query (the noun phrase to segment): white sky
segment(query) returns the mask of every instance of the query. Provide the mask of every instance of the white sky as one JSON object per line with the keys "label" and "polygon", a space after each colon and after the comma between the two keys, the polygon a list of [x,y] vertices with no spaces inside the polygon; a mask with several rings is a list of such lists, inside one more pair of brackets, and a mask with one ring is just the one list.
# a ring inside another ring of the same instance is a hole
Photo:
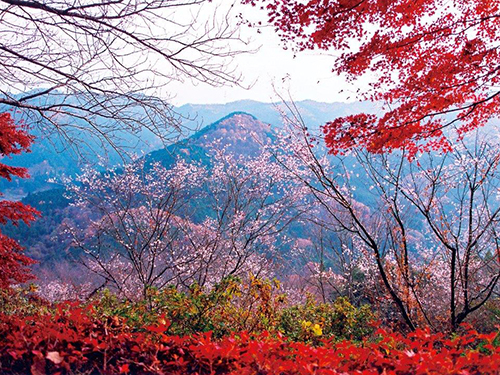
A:
{"label": "white sky", "polygon": [[[169,93],[174,96],[172,100],[174,105],[181,105],[187,103],[205,104],[210,103],[224,103],[246,99],[269,102],[278,100],[273,85],[281,95],[288,96],[289,91],[294,101],[309,99],[324,102],[330,102],[349,101],[354,99],[353,88],[346,84],[345,80],[332,74],[333,56],[315,51],[300,52],[294,59],[294,53],[289,50],[284,50],[277,35],[272,28],[264,28],[259,35],[256,30],[243,26],[241,32],[243,39],[252,38],[249,49],[260,49],[253,54],[245,54],[237,56],[234,61],[238,70],[243,76],[243,86],[251,88],[247,89],[239,87],[213,87],[199,83],[195,85],[189,82],[178,82],[169,84]],[[233,11],[233,16],[236,22],[236,15],[240,10],[246,16],[250,16],[256,19],[264,19],[265,15],[258,10],[248,6],[237,5]]]}
{"label": "white sky", "polygon": [[[162,85],[156,82],[161,89],[158,93],[145,90],[145,94],[152,94],[167,98],[176,106],[188,103],[199,104],[224,103],[240,100],[249,99],[264,102],[280,102],[277,92],[287,100],[289,96],[296,101],[310,99],[323,102],[342,102],[355,100],[354,88],[346,83],[344,79],[330,72],[335,61],[331,53],[314,51],[299,52],[295,58],[292,50],[285,50],[273,28],[268,26],[260,29],[261,33],[257,33],[257,29],[244,26],[238,27],[238,14],[243,14],[245,19],[252,21],[266,21],[266,13],[249,5],[241,5],[239,0],[213,0],[178,8],[171,15],[173,24],[179,23],[193,26],[192,31],[196,36],[198,26],[203,33],[205,24],[221,23],[226,19],[233,23],[233,29],[239,30],[241,39],[250,42],[246,46],[241,43],[228,43],[227,48],[233,50],[243,49],[257,52],[237,55],[230,66],[236,68],[236,75],[242,75],[241,85],[214,87],[201,83],[195,83],[188,81],[169,81]],[[26,87],[6,87],[5,90],[11,90],[15,93],[33,89],[30,85]],[[194,23],[188,22],[194,18],[198,21]],[[184,30],[182,26],[172,31]],[[0,87],[6,85],[0,83]]]}

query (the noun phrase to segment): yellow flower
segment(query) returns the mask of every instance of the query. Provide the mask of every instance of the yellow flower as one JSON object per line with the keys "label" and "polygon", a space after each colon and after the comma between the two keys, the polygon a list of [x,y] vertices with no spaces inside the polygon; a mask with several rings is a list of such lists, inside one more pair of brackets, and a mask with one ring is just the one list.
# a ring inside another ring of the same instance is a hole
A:
{"label": "yellow flower", "polygon": [[312,326],[312,331],[314,335],[319,336],[323,335],[322,334],[322,330],[319,324],[314,324],[313,328]]}

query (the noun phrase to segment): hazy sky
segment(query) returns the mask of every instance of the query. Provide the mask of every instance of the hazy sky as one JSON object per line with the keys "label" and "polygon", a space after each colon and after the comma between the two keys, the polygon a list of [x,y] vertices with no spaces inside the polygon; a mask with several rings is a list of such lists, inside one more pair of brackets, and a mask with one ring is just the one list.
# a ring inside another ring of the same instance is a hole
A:
{"label": "hazy sky", "polygon": [[[174,95],[173,102],[177,106],[186,103],[223,103],[245,99],[250,99],[269,102],[278,100],[272,85],[284,96],[289,90],[294,100],[311,99],[326,102],[353,100],[353,89],[340,77],[335,76],[331,71],[333,64],[333,57],[325,53],[310,51],[299,53],[294,59],[294,53],[289,50],[284,50],[277,35],[272,28],[264,28],[259,35],[254,28],[241,27],[242,39],[252,38],[249,49],[260,49],[252,54],[245,54],[236,57],[234,62],[243,77],[243,86],[252,86],[249,90],[239,87],[212,87],[202,84],[194,85],[188,82],[170,84],[170,93]],[[238,5],[232,12],[232,16],[236,21],[236,14],[241,11],[246,15],[256,18],[262,18],[261,13],[249,6]]]}

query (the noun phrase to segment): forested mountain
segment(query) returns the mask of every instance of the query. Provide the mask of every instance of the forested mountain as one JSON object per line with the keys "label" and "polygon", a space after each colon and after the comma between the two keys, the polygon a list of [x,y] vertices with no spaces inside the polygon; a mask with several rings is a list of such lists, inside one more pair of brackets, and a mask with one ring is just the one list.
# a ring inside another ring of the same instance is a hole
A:
{"label": "forested mountain", "polygon": [[[71,200],[66,197],[64,188],[59,184],[54,184],[55,188],[50,188],[51,184],[46,184],[44,190],[28,194],[22,201],[36,208],[41,212],[42,216],[28,227],[24,224],[6,227],[4,231],[20,242],[26,249],[26,254],[40,262],[39,269],[70,259],[70,240],[64,233],[64,226],[70,222],[77,225],[88,219],[89,212],[74,206],[70,205]],[[226,147],[229,152],[237,157],[257,154],[263,145],[272,141],[271,126],[259,120],[255,116],[242,112],[234,112],[211,124],[187,138],[163,149],[151,152],[143,157],[147,164],[159,162],[167,168],[171,168],[177,159],[181,158],[189,162],[198,162],[210,168],[211,160],[210,151],[215,141],[219,146]],[[201,217],[207,213],[201,206],[194,216]],[[55,158],[50,160],[56,163],[62,156],[53,153]],[[70,173],[77,173],[76,169],[70,169]],[[51,174],[47,173],[43,177]]]}

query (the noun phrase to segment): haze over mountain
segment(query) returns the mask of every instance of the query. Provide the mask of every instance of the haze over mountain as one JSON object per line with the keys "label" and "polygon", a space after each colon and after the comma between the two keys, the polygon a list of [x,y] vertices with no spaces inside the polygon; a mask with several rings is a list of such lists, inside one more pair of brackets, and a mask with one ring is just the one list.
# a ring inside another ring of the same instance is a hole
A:
{"label": "haze over mountain", "polygon": [[[35,131],[36,139],[29,154],[22,154],[6,162],[15,165],[29,168],[31,179],[16,179],[12,182],[0,181],[0,188],[8,199],[19,199],[30,193],[58,187],[62,176],[70,176],[79,172],[84,162],[96,165],[103,162],[106,167],[112,167],[124,161],[113,149],[105,149],[100,154],[89,152],[83,160],[72,148],[60,141],[56,140],[50,135]],[[266,103],[246,100],[222,104],[187,104],[175,109],[183,118],[184,137],[189,137],[201,129],[203,134],[208,131],[208,124],[212,124],[231,113],[240,112],[248,113],[256,117],[263,123],[269,124],[273,127],[282,127],[282,121],[280,109],[287,112],[286,105],[277,103]],[[372,112],[375,105],[368,103],[324,103],[307,100],[294,103],[304,122],[311,128],[316,128],[337,117],[359,112]],[[162,144],[158,139],[154,139],[151,134],[141,134],[141,142],[126,133],[121,136],[123,145],[130,154],[144,154],[161,148]],[[237,134],[242,129],[233,129]],[[222,134],[227,138],[231,134]]]}

